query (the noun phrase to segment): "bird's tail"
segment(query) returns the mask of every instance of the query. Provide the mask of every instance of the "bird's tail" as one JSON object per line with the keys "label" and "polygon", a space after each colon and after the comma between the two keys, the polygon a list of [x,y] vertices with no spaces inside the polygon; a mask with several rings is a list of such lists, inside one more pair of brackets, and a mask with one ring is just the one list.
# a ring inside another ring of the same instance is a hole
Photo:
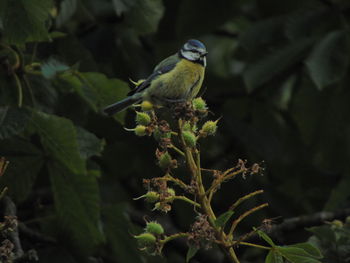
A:
{"label": "bird's tail", "polygon": [[141,96],[135,96],[136,94],[132,96],[130,96],[122,100],[110,105],[103,109],[103,112],[110,116],[125,109],[133,104],[134,104],[141,101]]}

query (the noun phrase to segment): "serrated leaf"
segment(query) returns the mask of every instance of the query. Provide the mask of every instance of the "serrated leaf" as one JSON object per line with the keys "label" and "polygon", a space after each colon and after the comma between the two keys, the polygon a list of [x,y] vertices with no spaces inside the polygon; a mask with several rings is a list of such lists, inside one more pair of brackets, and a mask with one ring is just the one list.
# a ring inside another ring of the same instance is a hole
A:
{"label": "serrated leaf", "polygon": [[273,250],[270,250],[266,258],[265,259],[265,263],[283,263],[283,259],[281,255],[280,255],[276,249],[271,249]]}
{"label": "serrated leaf", "polygon": [[77,0],[63,0],[60,4],[59,12],[57,17],[56,18],[56,26],[59,28],[67,22],[73,16],[76,11],[77,7]]}
{"label": "serrated leaf", "polygon": [[344,75],[348,66],[349,58],[348,54],[349,46],[348,32],[343,30],[338,30],[329,33],[316,45],[311,54],[308,58],[306,62],[310,75],[312,79],[318,88],[318,89],[322,90],[323,88],[340,80]]}
{"label": "serrated leaf", "polygon": [[100,219],[100,202],[98,185],[95,177],[84,174],[75,174],[60,164],[54,161],[50,161],[48,165],[49,172],[55,204],[56,212],[59,220],[58,221],[64,229],[81,251],[83,251],[88,254],[92,254],[96,247],[104,241],[104,237],[99,227]]}
{"label": "serrated leaf", "polygon": [[220,215],[215,221],[215,225],[218,227],[224,227],[227,222],[231,217],[234,213],[234,211],[230,210]]}
{"label": "serrated leaf", "polygon": [[190,245],[186,255],[186,262],[189,262],[195,255],[198,251],[199,249],[195,246],[191,245],[191,247]]}
{"label": "serrated leaf", "polygon": [[303,249],[291,246],[287,246],[289,247],[278,247],[278,250],[281,255],[285,258],[292,263],[322,263],[313,257]]}
{"label": "serrated leaf", "polygon": [[45,24],[49,17],[49,11],[52,6],[51,0],[15,0],[17,1],[9,0],[2,0],[1,4],[0,15],[3,25],[4,37],[9,44],[14,44],[21,45],[29,41],[40,41],[48,39],[48,30],[46,24]]}
{"label": "serrated leaf", "polygon": [[55,160],[67,168],[74,173],[81,174],[86,174],[85,162],[80,155],[79,147],[77,139],[77,133],[75,128],[73,124],[70,120],[60,117],[40,112],[35,112],[33,117],[32,124],[33,128],[40,136],[42,144],[44,148],[50,159]]}
{"label": "serrated leaf", "polygon": [[278,50],[268,55],[264,58],[248,66],[247,70],[243,73],[244,80],[247,87],[248,92],[250,92],[269,81],[274,77],[280,74],[303,59],[306,53],[306,52],[314,41],[313,39],[303,39],[294,42],[285,47]]}
{"label": "serrated leaf", "polygon": [[25,128],[31,118],[31,113],[28,109],[24,108],[10,107],[4,106],[6,107],[0,107],[0,139],[4,139],[9,138],[13,136],[22,132]]}
{"label": "serrated leaf", "polygon": [[15,138],[17,139],[0,140],[0,156],[4,156],[9,162],[6,172],[0,181],[0,190],[7,186],[10,195],[18,204],[27,198],[31,191],[38,174],[44,163],[44,157],[41,151],[31,143],[23,139]]}
{"label": "serrated leaf", "polygon": [[101,153],[105,143],[103,142],[105,141],[98,138],[92,133],[80,127],[77,127],[77,138],[79,147],[80,155],[85,159],[89,158],[92,156],[99,156]]}
{"label": "serrated leaf", "polygon": [[68,70],[70,69],[69,66],[66,65],[60,62],[53,58],[50,58],[49,60],[41,64],[41,71],[44,77],[48,79],[54,78],[57,74]]}
{"label": "serrated leaf", "polygon": [[271,238],[265,233],[264,232],[260,230],[256,230],[257,234],[263,239],[270,245],[273,247],[275,247],[275,245]]}

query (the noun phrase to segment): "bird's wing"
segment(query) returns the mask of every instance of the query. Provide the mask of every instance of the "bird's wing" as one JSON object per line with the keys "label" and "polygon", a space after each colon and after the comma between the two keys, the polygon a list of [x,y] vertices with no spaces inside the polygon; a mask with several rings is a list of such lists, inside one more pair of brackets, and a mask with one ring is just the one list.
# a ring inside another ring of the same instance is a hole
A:
{"label": "bird's wing", "polygon": [[170,71],[175,67],[177,62],[178,62],[179,58],[177,54],[175,54],[160,62],[155,68],[153,72],[147,79],[134,89],[129,92],[128,95],[129,96],[142,91],[149,87],[152,81],[160,75],[161,75]]}

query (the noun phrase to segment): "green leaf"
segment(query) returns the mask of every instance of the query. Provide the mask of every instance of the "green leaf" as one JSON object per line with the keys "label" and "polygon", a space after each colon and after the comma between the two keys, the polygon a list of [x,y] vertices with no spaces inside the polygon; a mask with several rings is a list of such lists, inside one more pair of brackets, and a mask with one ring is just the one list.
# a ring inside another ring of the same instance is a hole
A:
{"label": "green leaf", "polygon": [[336,237],[335,233],[331,228],[329,225],[322,225],[324,226],[319,226],[307,228],[307,230],[313,233],[318,239],[322,240],[326,240],[330,243],[336,244]]}
{"label": "green leaf", "polygon": [[57,59],[50,58],[48,61],[44,62],[41,66],[41,70],[44,77],[48,79],[54,78],[57,74],[68,70],[70,69],[68,66],[56,60]]}
{"label": "green leaf", "polygon": [[134,5],[134,1],[130,0],[113,0],[113,3],[115,11],[117,14],[119,16],[126,12],[127,11]]}
{"label": "green leaf", "polygon": [[56,18],[56,24],[57,28],[59,28],[63,25],[68,21],[69,21],[76,11],[77,7],[77,0],[63,0],[60,4],[59,12],[57,17]]}
{"label": "green leaf", "polygon": [[304,250],[304,249],[296,247],[290,246],[286,247],[278,247],[278,250],[281,255],[285,258],[292,263],[322,263],[316,259]]}
{"label": "green leaf", "polygon": [[130,233],[132,232],[132,225],[130,224],[130,220],[126,212],[128,207],[124,204],[114,205],[105,207],[102,211],[103,216],[105,225],[104,225],[106,236],[107,242],[109,245],[110,252],[114,259],[119,262],[132,262],[139,263],[143,262],[138,251],[137,246],[137,242]]}
{"label": "green leaf", "polygon": [[319,249],[311,244],[306,242],[302,243],[293,244],[292,247],[300,248],[302,249],[311,256],[315,258],[321,258],[323,257]]}
{"label": "green leaf", "polygon": [[9,162],[6,172],[0,181],[0,189],[8,187],[10,196],[18,203],[24,201],[32,191],[32,186],[33,186],[38,174],[42,167],[44,162],[44,157],[42,152],[30,142],[23,139],[15,138],[17,139],[0,140],[0,156],[4,156]]}
{"label": "green leaf", "polygon": [[186,255],[186,262],[189,262],[195,255],[198,251],[199,250],[196,246],[192,245],[190,245]]}
{"label": "green leaf", "polygon": [[94,249],[104,241],[104,237],[99,227],[100,219],[100,202],[98,185],[95,177],[84,174],[76,174],[67,169],[59,163],[51,160],[48,165],[49,172],[55,204],[56,212],[58,217],[58,221],[66,233],[82,251],[89,254],[93,253]]}
{"label": "green leaf", "polygon": [[42,144],[44,148],[50,159],[55,160],[69,169],[71,172],[79,174],[86,174],[85,162],[80,155],[79,147],[77,139],[77,133],[75,128],[73,124],[70,120],[60,117],[40,112],[35,112],[32,122],[33,127],[37,132],[40,136]]}
{"label": "green leaf", "polygon": [[249,28],[242,33],[239,38],[240,44],[250,52],[254,51],[262,46],[270,44],[280,38],[283,33],[283,27],[285,19],[285,16],[279,16],[275,17],[260,21],[254,24]]}
{"label": "green leaf", "polygon": [[310,75],[317,87],[321,90],[325,87],[338,81],[343,77],[346,71],[348,64],[349,58],[348,53],[349,47],[349,43],[348,32],[344,30],[338,30],[329,33],[316,45],[306,62]]}
{"label": "green leaf", "polygon": [[79,147],[80,155],[85,159],[89,158],[92,156],[100,156],[105,144],[104,140],[102,140],[98,138],[92,133],[82,128],[78,127],[77,128],[77,138]]}
{"label": "green leaf", "polygon": [[9,0],[2,0],[0,7],[0,15],[3,25],[4,37],[9,44],[15,44],[20,45],[30,41],[40,41],[48,39],[48,31],[46,23],[49,17],[49,11],[52,6],[51,0],[15,0],[17,1]]}
{"label": "green leaf", "polygon": [[215,221],[215,225],[218,227],[224,227],[227,222],[231,217],[234,213],[234,211],[230,210],[220,215]]}
{"label": "green leaf", "polygon": [[13,136],[22,132],[25,128],[31,118],[31,113],[28,109],[24,108],[20,108],[10,107],[4,106],[6,107],[0,107],[0,139],[4,139],[9,138]]}
{"label": "green leaf", "polygon": [[120,15],[121,13],[125,13],[125,17],[126,23],[134,29],[140,34],[148,34],[156,32],[159,22],[162,17],[164,12],[164,8],[162,0],[114,0],[113,2],[117,15]]}
{"label": "green leaf", "polygon": [[[91,72],[87,73],[82,73],[76,72],[75,74],[65,73],[60,76],[63,81],[67,84],[83,98],[90,106],[95,112],[99,112],[106,106],[124,98],[130,90],[128,87],[127,83],[124,82],[118,79],[109,79],[104,75],[100,73]],[[120,113],[115,116],[119,121],[123,121],[125,115],[125,111]]]}
{"label": "green leaf", "polygon": [[272,240],[267,234],[260,230],[255,229],[254,227],[254,230],[256,230],[257,234],[263,239],[270,245],[273,247],[275,247],[276,246]]}
{"label": "green leaf", "polygon": [[265,263],[283,263],[283,259],[281,255],[280,255],[276,249],[271,249],[268,254],[265,260]]}
{"label": "green leaf", "polygon": [[252,91],[256,88],[264,84],[302,60],[305,56],[306,52],[314,41],[313,39],[301,39],[303,40],[296,41],[268,55],[264,58],[248,66],[247,70],[243,73],[244,80],[247,87],[248,92]]}

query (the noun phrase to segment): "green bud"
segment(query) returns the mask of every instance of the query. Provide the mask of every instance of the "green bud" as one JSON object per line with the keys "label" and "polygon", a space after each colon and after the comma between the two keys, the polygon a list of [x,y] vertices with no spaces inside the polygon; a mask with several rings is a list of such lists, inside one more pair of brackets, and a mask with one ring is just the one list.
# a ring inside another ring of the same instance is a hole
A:
{"label": "green bud", "polygon": [[143,233],[141,234],[133,237],[136,238],[138,243],[141,247],[145,247],[149,246],[154,245],[156,241],[156,237],[153,234],[149,233]]}
{"label": "green bud", "polygon": [[339,220],[334,220],[333,219],[332,224],[335,228],[339,228],[343,227],[343,222]]}
{"label": "green bud", "polygon": [[345,224],[350,225],[350,216],[347,216],[345,220]]}
{"label": "green bud", "polygon": [[148,191],[145,195],[145,200],[150,203],[153,203],[159,200],[159,193],[158,193],[154,191]]}
{"label": "green bud", "polygon": [[151,118],[150,117],[147,113],[143,112],[136,112],[136,123],[140,125],[147,125],[151,122]]}
{"label": "green bud", "polygon": [[188,131],[184,131],[182,132],[184,139],[184,140],[187,146],[191,147],[195,147],[196,145],[196,137],[192,132]]}
{"label": "green bud", "polygon": [[217,122],[219,121],[207,121],[202,127],[201,131],[199,132],[203,135],[206,136],[210,135],[214,135],[217,129]]}
{"label": "green bud", "polygon": [[142,125],[137,125],[134,130],[135,134],[138,136],[145,136],[147,134],[146,131],[146,126]]}
{"label": "green bud", "polygon": [[154,221],[152,222],[148,222],[146,225],[145,231],[148,233],[150,233],[156,235],[160,235],[164,234],[164,230],[162,226],[158,223]]}
{"label": "green bud", "polygon": [[192,104],[194,109],[197,110],[207,110],[207,106],[205,101],[200,97],[193,99]]}
{"label": "green bud", "polygon": [[168,194],[173,197],[174,195],[175,197],[176,193],[174,189],[172,188],[168,188],[167,191]]}
{"label": "green bud", "polygon": [[144,198],[145,198],[146,202],[153,203],[159,200],[159,193],[158,193],[154,191],[148,191],[147,193],[139,197],[132,199],[134,200],[138,200]]}
{"label": "green bud", "polygon": [[160,128],[156,127],[153,132],[154,139],[157,141],[159,141],[163,138],[171,138],[171,132],[162,133],[159,129]]}
{"label": "green bud", "polygon": [[141,107],[142,111],[149,111],[153,109],[153,104],[151,102],[147,101],[143,101],[141,104]]}
{"label": "green bud", "polygon": [[159,165],[162,169],[166,169],[170,167],[172,163],[172,159],[169,153],[168,152],[164,152],[159,158]]}

